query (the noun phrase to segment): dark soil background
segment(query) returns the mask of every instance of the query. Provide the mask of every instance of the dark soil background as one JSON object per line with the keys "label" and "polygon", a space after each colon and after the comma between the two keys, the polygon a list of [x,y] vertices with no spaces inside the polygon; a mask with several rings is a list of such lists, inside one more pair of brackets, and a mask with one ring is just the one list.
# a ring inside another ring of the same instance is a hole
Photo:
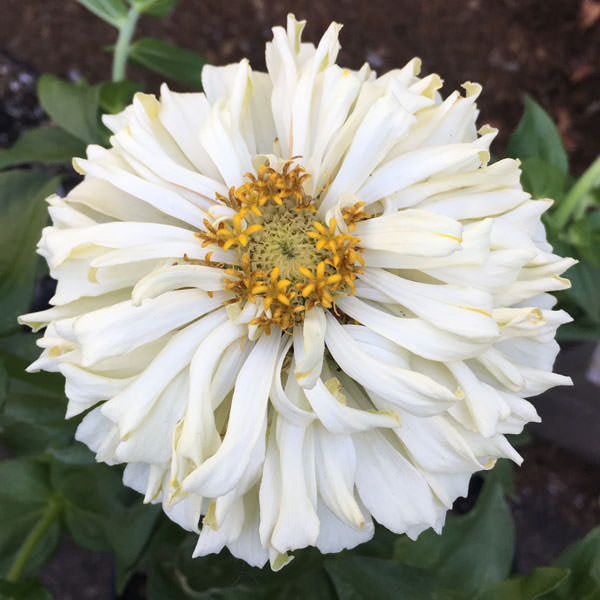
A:
{"label": "dark soil background", "polygon": [[[445,80],[447,93],[468,80],[480,82],[485,88],[480,101],[482,123],[489,122],[502,130],[494,151],[502,155],[507,136],[520,118],[524,93],[529,93],[549,111],[558,123],[576,172],[583,170],[600,152],[600,2],[589,0],[324,0],[283,1],[279,0],[181,0],[167,19],[141,18],[136,36],[153,36],[200,52],[213,64],[226,64],[248,56],[255,69],[264,69],[264,42],[271,38],[271,26],[284,23],[288,11],[308,20],[305,38],[316,42],[332,19],[343,23],[340,63],[357,69],[366,60],[380,72],[402,65],[413,56],[421,56],[424,72],[438,72]],[[0,49],[33,66],[39,72],[49,72],[65,77],[83,76],[93,82],[109,78],[111,55],[101,49],[115,41],[115,31],[73,0],[0,0]],[[130,78],[146,81],[148,91],[156,91],[161,79],[132,68]]]}
{"label": "dark soil background", "polygon": [[[524,94],[531,94],[556,119],[575,173],[581,173],[600,152],[600,1],[582,0],[341,0],[284,2],[277,0],[181,0],[168,19],[141,18],[136,37],[153,36],[202,53],[213,64],[227,64],[248,55],[254,68],[264,69],[264,42],[271,38],[271,26],[284,23],[287,11],[309,20],[304,39],[316,42],[332,19],[343,23],[339,63],[357,69],[366,59],[380,74],[418,55],[423,61],[423,73],[438,72],[445,80],[444,94],[469,80],[483,84],[480,123],[490,123],[501,129],[493,151],[501,157],[508,137],[520,118]],[[516,568],[520,573],[551,562],[563,549],[600,522],[600,355],[592,362],[593,344],[570,347],[559,361],[558,371],[574,376],[577,385],[572,389],[561,388],[536,401],[545,423],[531,428],[534,437],[519,449],[525,458],[524,466],[515,470],[516,496],[511,502],[517,530]],[[72,0],[0,0],[0,146],[13,142],[20,129],[37,124],[43,116],[35,98],[35,75],[46,71],[70,79],[84,77],[93,83],[110,78],[111,55],[101,49],[116,40],[115,31]],[[112,572],[110,556],[88,553],[66,539],[55,559],[41,575],[58,600],[103,600],[111,598]],[[146,83],[146,90],[156,92],[162,79],[138,68],[129,68],[129,78]],[[138,598],[139,579],[130,588],[126,598]],[[173,90],[186,89],[172,81]]]}

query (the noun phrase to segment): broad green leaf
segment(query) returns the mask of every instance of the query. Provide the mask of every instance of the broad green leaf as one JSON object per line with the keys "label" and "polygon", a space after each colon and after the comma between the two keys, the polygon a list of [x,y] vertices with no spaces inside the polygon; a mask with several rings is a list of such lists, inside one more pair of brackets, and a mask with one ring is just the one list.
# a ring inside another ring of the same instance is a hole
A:
{"label": "broad green leaf", "polygon": [[135,8],[137,12],[148,14],[152,16],[161,18],[164,17],[171,12],[178,0],[130,0],[131,5]]}
{"label": "broad green leaf", "polygon": [[568,173],[568,158],[564,148],[557,128],[553,121],[546,111],[528,95],[525,99],[525,109],[522,118],[510,139],[507,148],[507,153],[510,157],[523,159],[535,157],[546,162],[564,173]]}
{"label": "broad green leaf", "polygon": [[569,570],[553,567],[541,567],[532,571],[529,575],[511,578],[505,581],[496,584],[485,590],[477,596],[476,600],[535,600],[541,597],[545,594],[555,589],[569,574]]}
{"label": "broad green leaf", "polygon": [[[514,483],[513,470],[513,462],[507,459],[499,459],[493,469],[489,471],[484,471],[478,474],[485,480],[491,479],[500,485],[505,495],[511,499],[516,499],[517,496]],[[513,446],[514,445],[513,440],[509,440]],[[522,434],[526,434],[525,430]],[[510,436],[514,438],[515,436]]]}
{"label": "broad green leaf", "polygon": [[556,567],[569,568],[571,573],[560,585],[547,596],[544,600],[600,600],[600,595],[600,526],[592,530],[586,537],[569,547],[555,562]]}
{"label": "broad green leaf", "polygon": [[[0,487],[0,574],[6,574],[23,542],[43,517],[51,503],[56,502],[49,479],[48,466],[42,462],[29,459],[15,459],[0,463],[0,481],[4,482]],[[60,538],[60,523],[55,521],[35,548],[25,568],[25,573],[33,573],[49,559],[56,549]]]}
{"label": "broad green leaf", "polygon": [[146,592],[148,600],[162,600],[167,598],[170,600],[188,600],[196,598],[201,598],[203,594],[200,592],[194,592],[193,590],[185,589],[179,573],[163,564],[159,564],[153,566],[148,572],[148,577],[146,585]]}
{"label": "broad green leaf", "polygon": [[571,287],[563,292],[558,296],[561,300],[563,295],[577,304],[593,323],[600,324],[600,295],[598,292],[598,283],[600,280],[600,268],[584,260],[582,260],[568,270],[568,277],[571,282]]}
{"label": "broad green leaf", "polygon": [[0,414],[3,409],[6,400],[8,387],[8,380],[9,382],[8,373],[0,356]]}
{"label": "broad green leaf", "polygon": [[474,508],[464,516],[449,516],[442,534],[438,536],[433,530],[425,531],[414,543],[405,536],[397,539],[394,558],[407,565],[428,569],[443,583],[450,589],[457,589],[471,598],[487,586],[502,580],[509,574],[514,550],[514,526],[509,508],[504,498],[501,484],[492,477],[488,479]]}
{"label": "broad green leaf", "polygon": [[[524,428],[521,433],[517,434],[506,434],[505,436],[509,442],[513,447],[518,448],[530,444],[534,439],[534,437],[529,430],[530,429]],[[512,473],[512,462],[507,459],[502,459],[498,462],[508,462],[511,466],[511,475]],[[497,468],[497,464],[495,468]],[[512,494],[508,494],[509,496]]]}
{"label": "broad green leaf", "polygon": [[347,558],[342,558],[325,562],[325,567],[334,585],[339,600],[398,600],[402,599],[419,600],[457,600],[461,597],[456,593],[445,590],[437,583],[434,576],[425,570],[409,566],[393,561],[367,557],[352,556]]}
{"label": "broad green leaf", "polygon": [[567,324],[560,327],[558,331],[557,338],[558,342],[569,341],[591,341],[600,340],[600,324],[587,321],[581,318],[579,318],[573,322]]}
{"label": "broad green leaf", "polygon": [[[32,335],[30,332],[20,328],[17,332],[0,338],[0,356],[3,360],[8,361],[7,356],[11,356],[20,361],[19,365],[27,365],[38,357],[40,353],[40,349],[36,343],[36,335]],[[22,368],[19,366],[19,373],[22,373]],[[15,375],[11,371],[11,375]]]}
{"label": "broad green leaf", "polygon": [[[13,451],[20,454],[37,454],[45,452],[50,447],[63,446],[69,443],[72,438],[77,420],[64,421],[66,402],[64,395],[64,381],[61,375],[53,373],[28,373],[24,370],[31,361],[31,357],[27,360],[21,357],[0,349],[0,358],[9,376],[5,403],[0,419],[0,440]],[[12,340],[14,349],[20,350],[15,344],[21,338],[33,338],[33,336],[20,334],[6,338],[0,338],[0,346],[10,346]]]}
{"label": "broad green leaf", "polygon": [[63,426],[54,426],[3,419],[0,429],[0,441],[14,453],[20,455],[39,455],[47,452],[49,448],[66,446],[72,440],[75,429],[74,425],[66,421]]}
{"label": "broad green leaf", "polygon": [[376,523],[375,524],[375,532],[373,538],[357,547],[355,551],[358,555],[371,557],[388,559],[393,556],[395,543],[398,538],[398,536],[386,528]]}
{"label": "broad green leaf", "polygon": [[[14,339],[20,337],[33,339],[33,335],[20,333],[15,335],[0,338],[0,357],[10,377],[23,382],[29,385],[44,391],[44,394],[49,394],[63,398],[64,382],[64,377],[60,374],[40,371],[35,373],[29,373],[25,370],[30,363],[39,355],[40,351],[38,347],[34,346],[34,355],[24,358],[4,349],[9,346]],[[10,348],[16,351],[16,348]]]}
{"label": "broad green leaf", "polygon": [[49,116],[64,130],[86,143],[103,143],[104,139],[98,117],[98,113],[101,85],[91,86],[84,82],[70,83],[49,74],[43,74],[38,81],[38,93],[40,104]]}
{"label": "broad green leaf", "polygon": [[523,158],[521,167],[522,171],[521,182],[524,189],[532,195],[534,199],[547,198],[554,199],[558,204],[564,197],[567,180],[566,174],[555,166],[536,156]]}
{"label": "broad green leaf", "polygon": [[47,452],[57,460],[62,463],[69,465],[82,465],[95,464],[96,461],[94,455],[84,444],[75,441],[70,445],[58,448],[49,448]]}
{"label": "broad green leaf", "polygon": [[63,447],[71,443],[79,419],[72,419],[68,421],[64,419],[66,401],[63,395],[57,395],[11,377],[9,383],[6,400],[0,420],[0,440],[15,453],[22,454],[38,454],[46,452],[50,449]]}
{"label": "broad green leaf", "polygon": [[127,18],[128,9],[123,0],[78,0],[81,4],[100,18],[117,28],[118,28],[124,23]]}
{"label": "broad green leaf", "polygon": [[569,241],[579,250],[584,258],[596,266],[600,268],[600,209],[591,211],[569,227],[568,234]]}
{"label": "broad green leaf", "polygon": [[143,86],[141,84],[128,80],[116,82],[106,82],[101,84],[99,103],[103,112],[114,114],[123,110],[126,106],[130,104],[135,93],[142,90]]}
{"label": "broad green leaf", "polygon": [[32,300],[35,281],[35,268],[38,258],[34,251],[47,217],[47,210],[44,199],[56,190],[59,178],[49,176],[43,173],[19,170],[0,173],[0,213],[2,217],[0,221],[0,334],[13,331],[18,327],[16,320],[18,315],[28,310]]}
{"label": "broad green leaf", "polygon": [[91,550],[100,551],[113,551],[118,572],[128,569],[135,561],[148,541],[155,521],[161,506],[141,504],[141,496],[123,487],[119,470],[101,464],[85,465],[63,464],[55,462],[52,466],[52,484],[65,500],[64,520],[69,533],[77,543]]}
{"label": "broad green leaf", "polygon": [[181,531],[176,531],[172,524],[163,522],[154,537],[144,560],[150,564],[147,590],[148,600],[178,599],[235,600],[253,600],[257,598],[264,600],[335,600],[336,596],[332,585],[323,567],[323,557],[316,549],[309,548],[294,552],[295,559],[280,572],[273,572],[268,565],[260,569],[249,566],[242,561],[233,557],[225,550],[219,554],[193,559],[192,554],[196,539],[187,535],[182,544]]}
{"label": "broad green leaf", "polygon": [[552,218],[552,223],[555,228],[560,230],[566,225],[571,218],[579,219],[584,217],[589,207],[600,205],[600,157],[598,157],[579,179],[575,181],[563,202],[561,202],[553,213]]}
{"label": "broad green leaf", "polygon": [[43,126],[38,128],[25,131],[9,149],[0,149],[0,168],[26,163],[36,162],[49,163],[61,163],[70,162],[73,156],[83,156],[86,147],[81,140],[73,136],[59,127],[49,126]]}
{"label": "broad green leaf", "polygon": [[133,61],[147,68],[160,74],[186,84],[195,89],[201,89],[201,72],[206,60],[203,56],[195,52],[172,45],[162,41],[151,38],[143,38],[134,42],[130,47],[129,58]]}
{"label": "broad green leaf", "polygon": [[23,581],[13,582],[9,582],[4,580],[0,580],[0,599],[5,600],[53,600],[52,594],[36,579],[31,578]]}

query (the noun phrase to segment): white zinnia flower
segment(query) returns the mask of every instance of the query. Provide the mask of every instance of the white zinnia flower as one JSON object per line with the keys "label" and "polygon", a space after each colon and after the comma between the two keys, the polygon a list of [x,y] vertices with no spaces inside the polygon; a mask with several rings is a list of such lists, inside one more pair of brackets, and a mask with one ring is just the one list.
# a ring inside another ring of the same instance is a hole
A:
{"label": "white zinnia flower", "polygon": [[466,493],[471,473],[492,467],[498,456],[522,462],[503,434],[520,432],[527,421],[540,421],[533,406],[523,398],[571,381],[553,372],[556,327],[570,319],[546,292],[569,287],[559,275],[575,261],[553,255],[539,218],[551,201],[531,199],[519,184],[519,161],[505,159],[490,165],[488,148],[497,131],[486,125],[476,132],[478,84],[468,83],[442,100],[438,75],[419,78],[419,59],[379,77],[366,65],[357,72],[336,66],[340,25],[332,23],[317,47],[300,41],[304,24],[290,15],[286,30],[277,26],[266,48],[267,73],[252,71],[247,60],[224,67],[204,67],[204,93],[174,93],[163,84],[160,99],[140,93],[123,113],[103,118],[113,133],[110,150],[93,145],[74,166],[86,178],[65,197],[48,199],[53,225],[45,229],[38,248],[58,283],[52,309],[20,317],[35,329],[46,326],[41,357],[29,367],[64,373],[69,418],[89,409],[75,435],[107,463],[127,463],[123,479],[185,528],[200,533],[195,555],[218,552],[225,546],[252,565],[284,566],[289,551],[309,545],[334,553],[370,539],[374,519],[391,530],[414,538],[427,527],[440,531],[453,500]]}

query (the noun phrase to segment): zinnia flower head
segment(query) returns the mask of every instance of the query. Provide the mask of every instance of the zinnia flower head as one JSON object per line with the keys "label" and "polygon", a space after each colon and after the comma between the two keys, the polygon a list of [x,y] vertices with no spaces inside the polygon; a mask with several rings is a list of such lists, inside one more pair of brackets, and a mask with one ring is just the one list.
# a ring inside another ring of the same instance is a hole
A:
{"label": "zinnia flower head", "polygon": [[304,23],[288,17],[287,29],[276,27],[266,49],[267,73],[252,71],[247,60],[223,67],[203,68],[204,93],[174,93],[163,84],[160,99],[140,93],[122,113],[103,117],[113,134],[110,149],[89,145],[86,158],[73,160],[84,179],[64,198],[48,198],[53,225],[44,229],[39,248],[58,284],[51,309],[21,317],[21,322],[47,329],[38,343],[44,350],[30,368],[61,372],[66,378],[67,418],[87,411],[75,435],[95,452],[99,462],[126,463],[123,482],[144,494],[146,502],[160,502],[171,519],[199,535],[195,556],[228,549],[252,565],[284,566],[290,551],[310,545],[331,553],[355,546],[373,536],[373,521],[414,538],[429,526],[439,532],[453,500],[466,493],[471,473],[492,467],[499,456],[522,462],[504,436],[539,418],[526,398],[571,380],[553,373],[556,327],[570,319],[547,292],[569,287],[559,275],[574,262],[552,254],[540,218],[551,202],[531,199],[520,187],[519,161],[504,159],[490,165],[488,148],[497,131],[488,126],[476,129],[478,85],[469,82],[443,100],[437,74],[419,78],[419,59],[379,77],[367,66],[355,72],[336,65],[339,25],[332,23],[316,47],[300,42]]}

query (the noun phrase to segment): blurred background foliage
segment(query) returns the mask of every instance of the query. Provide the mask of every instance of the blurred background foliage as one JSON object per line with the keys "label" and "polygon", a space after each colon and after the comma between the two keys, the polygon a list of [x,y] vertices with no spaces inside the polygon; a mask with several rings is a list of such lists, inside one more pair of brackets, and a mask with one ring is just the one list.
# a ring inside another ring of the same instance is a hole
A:
{"label": "blurred background foliage", "polygon": [[[24,368],[38,355],[34,336],[17,326],[16,316],[48,298],[46,264],[35,255],[35,247],[48,216],[44,198],[58,189],[64,193],[76,180],[70,166],[71,156],[82,156],[88,143],[108,145],[108,133],[99,115],[120,112],[144,85],[125,78],[127,60],[193,89],[201,89],[200,72],[205,60],[200,54],[157,39],[131,39],[139,18],[164,18],[174,7],[176,0],[79,0],[87,9],[116,29],[116,44],[108,49],[113,52],[112,81],[91,84],[82,78],[70,82],[48,74],[38,78],[37,95],[50,124],[26,129],[10,147],[0,150],[0,438],[6,458],[0,464],[0,596],[17,600],[47,600],[53,596],[35,576],[53,557],[64,534],[89,551],[111,553],[114,567],[112,587],[119,597],[158,600],[284,598],[361,600],[371,598],[409,598],[413,600],[595,600],[600,598],[600,527],[564,551],[551,565],[540,565],[527,574],[514,574],[515,526],[507,499],[516,497],[511,464],[502,460],[489,474],[475,477],[468,500],[457,504],[440,536],[428,530],[415,542],[379,528],[372,541],[337,555],[323,556],[311,549],[297,551],[295,560],[280,573],[252,568],[223,552],[217,556],[191,560],[195,537],[171,523],[157,506],[143,505],[139,495],[121,485],[121,468],[97,464],[88,449],[72,439],[80,417],[66,421],[63,377],[50,373],[26,374]],[[560,330],[561,340],[600,340],[600,157],[580,177],[570,173],[567,155],[555,123],[535,100],[527,96],[522,118],[507,144],[507,154],[522,161],[522,184],[534,198],[552,197],[556,202],[544,217],[549,239],[561,254],[576,257],[580,262],[568,272],[573,288],[558,294],[559,305],[576,318]],[[512,441],[517,444],[527,440],[526,435]]]}

